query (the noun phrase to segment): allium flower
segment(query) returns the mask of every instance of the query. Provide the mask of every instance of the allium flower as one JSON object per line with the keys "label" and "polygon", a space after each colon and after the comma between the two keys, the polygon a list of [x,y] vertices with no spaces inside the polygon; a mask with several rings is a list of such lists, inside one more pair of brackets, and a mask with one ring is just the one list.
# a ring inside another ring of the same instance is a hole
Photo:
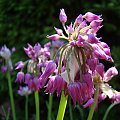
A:
{"label": "allium flower", "polygon": [[[4,61],[5,59],[5,65],[3,66],[7,67],[8,70],[12,71],[13,69],[11,58],[12,52],[9,48],[5,47],[7,46],[5,45],[1,48],[0,52],[0,56],[1,56]],[[1,69],[4,71],[2,67]]]}
{"label": "allium flower", "polygon": [[[37,43],[33,46],[29,44],[28,43],[28,48],[24,48],[25,52],[28,56],[29,58],[28,60],[24,62],[20,61],[17,63],[16,64],[16,68],[17,70],[21,70],[17,75],[16,82],[25,84],[31,91],[38,91],[45,86],[47,81],[51,75],[52,74],[55,72],[56,68],[56,63],[50,60],[51,55],[50,54],[50,49],[54,49],[53,48],[57,49],[60,47],[56,43],[55,41],[53,44],[52,42],[52,46],[50,42],[48,43],[46,43],[43,48],[39,43]],[[24,72],[21,72],[26,68],[27,68],[27,71],[24,75]],[[57,41],[58,44],[59,42],[59,45],[62,45],[63,43],[64,42],[60,42]],[[56,50],[53,51],[56,52]]]}
{"label": "allium flower", "polygon": [[[58,95],[59,95],[62,90],[64,90],[64,94],[70,96],[73,100],[74,105],[75,107],[77,101],[80,104],[84,104],[84,107],[87,107],[91,105],[94,101],[92,97],[93,97],[94,93],[97,90],[93,87],[101,81],[100,87],[106,81],[106,82],[110,79],[115,75],[118,73],[115,69],[114,72],[110,69],[109,72],[104,73],[104,65],[101,63],[99,63],[99,59],[103,59],[109,61],[113,61],[110,53],[110,49],[106,43],[102,42],[101,41],[102,37],[97,37],[97,32],[102,26],[101,24],[103,20],[102,21],[101,15],[95,15],[94,13],[88,12],[84,15],[81,14],[76,18],[74,23],[72,23],[68,26],[65,25],[66,21],[67,21],[67,17],[65,13],[64,9],[61,9],[59,18],[63,26],[64,30],[67,34],[64,34],[62,29],[55,29],[57,33],[58,34],[51,35],[47,37],[50,39],[55,40],[60,39],[64,39],[68,42],[61,46],[59,50],[58,49],[59,55],[59,57],[57,65],[58,65],[58,70],[55,74],[54,77],[51,77],[46,86],[46,92],[52,94],[56,91]],[[118,96],[116,99],[119,98]]]}

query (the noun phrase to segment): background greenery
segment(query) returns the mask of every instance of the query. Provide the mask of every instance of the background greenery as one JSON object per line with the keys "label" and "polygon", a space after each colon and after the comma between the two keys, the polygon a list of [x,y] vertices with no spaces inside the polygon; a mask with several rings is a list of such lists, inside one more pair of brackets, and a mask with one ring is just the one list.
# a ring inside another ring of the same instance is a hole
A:
{"label": "background greenery", "polygon": [[[59,1],[51,0],[0,0],[0,47],[5,44],[10,48],[15,47],[16,51],[12,57],[13,59],[13,63],[17,62],[17,61],[26,59],[26,57],[22,48],[27,46],[27,42],[33,45],[34,43],[39,42],[43,45],[44,43],[48,41],[48,39],[46,39],[46,35],[54,33],[54,26],[61,27],[62,27],[60,23],[58,18],[60,9],[64,8],[68,17],[68,22],[69,22],[75,19],[80,13],[84,14],[85,12],[89,11],[93,12],[97,14],[102,14],[102,18],[104,19],[103,24],[104,25],[101,29],[98,34],[98,36],[102,36],[104,41],[111,47],[112,55],[115,61],[115,63],[110,63],[103,61],[105,63],[106,67],[112,66],[115,64],[118,69],[119,72],[120,70],[120,22],[119,24],[120,18],[120,2],[117,1],[119,0],[99,0],[101,1],[95,0],[57,0]],[[0,73],[0,106],[2,105],[6,106],[9,102],[8,90],[6,77]],[[110,104],[110,101],[107,99],[106,101],[101,103],[96,111],[95,118],[95,120],[101,120],[107,108]],[[22,109],[24,109],[24,97],[20,97],[19,95],[15,94],[16,103],[17,107],[18,107],[17,112],[19,115],[19,119],[22,120],[21,116],[24,114]],[[43,92],[40,93],[41,97],[41,118],[42,120],[46,120],[46,116],[47,110],[45,100],[47,101],[48,100],[48,96],[43,94]],[[116,106],[111,112],[108,117],[109,120],[118,120],[119,118],[118,114],[120,114],[120,106]],[[119,76],[118,76],[113,79],[110,83],[113,87],[120,91],[120,83]],[[31,113],[29,117],[34,119],[34,100],[32,95],[30,95],[30,107],[29,112]],[[53,115],[53,119],[55,118],[57,113],[58,107],[58,98],[54,97]],[[80,120],[80,114],[77,108],[73,108],[73,112],[74,120]],[[65,116],[65,120],[69,120],[69,113],[68,108]],[[14,92],[16,92],[18,88],[17,84],[13,83],[14,88]],[[87,114],[88,114],[88,109],[87,109],[83,111],[85,119]],[[14,73],[13,76],[13,80],[15,80],[15,77],[16,73]],[[0,116],[2,119],[2,113],[0,108]]]}

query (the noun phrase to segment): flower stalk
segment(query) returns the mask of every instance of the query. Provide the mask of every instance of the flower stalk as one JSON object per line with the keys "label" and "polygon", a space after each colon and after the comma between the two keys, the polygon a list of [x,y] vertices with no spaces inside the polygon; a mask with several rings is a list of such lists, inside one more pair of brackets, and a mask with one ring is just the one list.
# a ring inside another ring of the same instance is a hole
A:
{"label": "flower stalk", "polygon": [[52,108],[53,96],[49,95],[49,99],[48,112],[48,118],[46,119],[51,120],[52,120],[52,114],[51,116]]}
{"label": "flower stalk", "polygon": [[98,99],[99,91],[99,84],[97,84],[99,83],[95,84],[95,87],[96,91],[95,89],[94,99],[94,103],[93,103],[89,112],[89,114],[87,120],[92,120],[93,115],[95,110]]}
{"label": "flower stalk", "polygon": [[73,120],[72,107],[71,103],[71,99],[69,99],[69,108],[70,120]]}
{"label": "flower stalk", "polygon": [[64,95],[64,91],[62,91],[60,102],[59,107],[58,114],[57,115],[57,119],[55,120],[63,120],[65,112],[65,111],[67,104],[68,96],[66,96]]}
{"label": "flower stalk", "polygon": [[13,94],[12,85],[10,72],[9,70],[7,73],[8,85],[9,89],[9,93],[11,105],[12,112],[13,118],[13,120],[16,120],[16,114],[15,110],[14,99]]}
{"label": "flower stalk", "polygon": [[25,120],[28,120],[28,95],[24,96],[26,97],[25,106]]}
{"label": "flower stalk", "polygon": [[35,93],[35,99],[36,111],[36,120],[40,120],[39,109],[39,94],[37,90]]}

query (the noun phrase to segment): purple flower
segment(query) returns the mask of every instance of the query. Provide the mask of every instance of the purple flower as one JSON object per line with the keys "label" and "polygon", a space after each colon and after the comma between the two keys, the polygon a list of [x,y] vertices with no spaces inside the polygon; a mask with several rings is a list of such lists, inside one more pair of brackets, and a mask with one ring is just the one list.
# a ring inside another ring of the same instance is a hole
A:
{"label": "purple flower", "polygon": [[88,42],[92,44],[97,43],[101,42],[99,41],[101,38],[94,37],[96,36],[93,34],[89,34],[88,37]]}
{"label": "purple flower", "polygon": [[60,12],[59,19],[61,23],[65,23],[67,21],[67,17],[65,13],[64,9],[60,9]]}
{"label": "purple flower", "polygon": [[101,93],[98,98],[99,103],[100,102],[104,100],[104,98],[105,100],[107,96],[103,93]]}
{"label": "purple flower", "polygon": [[12,53],[16,51],[16,48],[14,46],[11,50]]}
{"label": "purple flower", "polygon": [[63,30],[55,27],[53,28],[56,30],[57,34],[61,36],[63,34]]}
{"label": "purple flower", "polygon": [[42,75],[40,76],[39,80],[41,87],[43,87],[47,80],[50,75],[54,72],[56,68],[56,64],[54,62],[50,61],[49,61]]}
{"label": "purple flower", "polygon": [[75,21],[76,25],[80,25],[82,23],[83,19],[81,13],[76,19]]}
{"label": "purple flower", "polygon": [[54,89],[56,90],[57,96],[59,95],[63,88],[64,89],[66,87],[66,83],[60,75],[58,75],[55,77],[54,84]]}
{"label": "purple flower", "polygon": [[17,73],[17,77],[15,82],[17,82],[21,84],[23,81],[24,83],[24,73],[22,71]]}
{"label": "purple flower", "polygon": [[102,20],[93,20],[90,24],[91,27],[95,29],[99,27],[102,22]]}
{"label": "purple flower", "polygon": [[6,66],[2,66],[1,69],[1,71],[2,73],[6,73],[8,69]]}
{"label": "purple flower", "polygon": [[20,61],[15,64],[16,68],[14,69],[18,70],[16,69],[20,69],[24,68],[24,62]]}
{"label": "purple flower", "polygon": [[111,77],[113,77],[118,74],[118,72],[116,68],[114,67],[112,67],[108,69],[104,75],[104,81],[107,82],[113,78]]}
{"label": "purple flower", "polygon": [[91,69],[93,73],[94,72],[96,67],[98,63],[98,59],[96,58],[90,58],[92,59],[87,59],[87,64],[89,65],[90,71]]}
{"label": "purple flower", "polygon": [[88,22],[92,22],[94,20],[99,20],[101,16],[96,15],[90,12],[87,12],[84,16],[84,17]]}
{"label": "purple flower", "polygon": [[25,83],[28,84],[32,77],[31,74],[27,73],[25,75]]}
{"label": "purple flower", "polygon": [[46,37],[52,40],[59,40],[60,36],[57,34],[53,34],[55,35],[50,35],[49,37],[49,35]]}
{"label": "purple flower", "polygon": [[53,94],[55,90],[54,86],[55,76],[51,76],[46,86],[46,88],[45,92],[50,94],[51,96]]}
{"label": "purple flower", "polygon": [[72,26],[72,22],[67,28],[68,33],[72,34],[74,31],[74,30]]}
{"label": "purple flower", "polygon": [[91,98],[91,93],[89,93],[89,89],[87,84],[85,83],[76,82],[69,84],[68,88],[68,92],[72,99],[75,107],[76,103],[76,101],[78,101],[80,105],[81,104],[82,104],[87,101]]}
{"label": "purple flower", "polygon": [[104,76],[104,65],[101,63],[100,63],[96,66],[96,70],[99,75],[103,78]]}
{"label": "purple flower", "polygon": [[90,106],[94,103],[94,99],[92,98],[88,100],[83,106],[85,108],[89,107]]}
{"label": "purple flower", "polygon": [[29,89],[33,91],[37,91],[40,90],[41,86],[40,86],[38,77],[36,76],[37,77],[33,77],[29,82],[28,80],[28,85]]}

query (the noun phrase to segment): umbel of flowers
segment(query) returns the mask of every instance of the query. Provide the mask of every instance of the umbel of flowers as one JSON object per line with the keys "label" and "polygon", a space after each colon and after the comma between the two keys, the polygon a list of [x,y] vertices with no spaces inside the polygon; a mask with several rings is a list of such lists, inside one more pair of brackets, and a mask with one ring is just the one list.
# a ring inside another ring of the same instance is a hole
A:
{"label": "umbel of flowers", "polygon": [[[59,52],[59,57],[57,65],[57,69],[58,71],[56,75],[52,76],[49,80],[47,84],[46,92],[52,94],[56,91],[58,96],[62,90],[64,91],[64,95],[67,96],[69,95],[73,100],[74,106],[75,106],[77,102],[84,107],[86,107],[90,106],[95,103],[95,104],[98,103],[98,98],[99,96],[99,100],[103,100],[107,96],[114,101],[120,101],[120,93],[115,90],[109,86],[108,81],[114,76],[118,74],[118,73],[115,67],[113,67],[109,68],[107,72],[104,71],[104,65],[98,61],[101,59],[103,59],[109,62],[109,61],[113,61],[113,60],[110,53],[110,49],[108,45],[104,42],[102,42],[102,37],[97,37],[97,33],[98,31],[102,26],[101,24],[103,20],[100,15],[96,15],[90,12],[87,12],[87,13],[83,15],[81,14],[76,18],[74,22],[67,26],[66,24],[67,20],[67,17],[63,8],[60,11],[59,19],[62,24],[64,30],[55,27],[56,34],[50,35],[46,37],[52,40],[56,40],[63,39],[67,41],[64,45],[60,47]],[[95,109],[95,105],[94,104],[91,109]],[[91,117],[93,113],[90,112]],[[58,114],[59,117],[56,119],[60,119]]]}

